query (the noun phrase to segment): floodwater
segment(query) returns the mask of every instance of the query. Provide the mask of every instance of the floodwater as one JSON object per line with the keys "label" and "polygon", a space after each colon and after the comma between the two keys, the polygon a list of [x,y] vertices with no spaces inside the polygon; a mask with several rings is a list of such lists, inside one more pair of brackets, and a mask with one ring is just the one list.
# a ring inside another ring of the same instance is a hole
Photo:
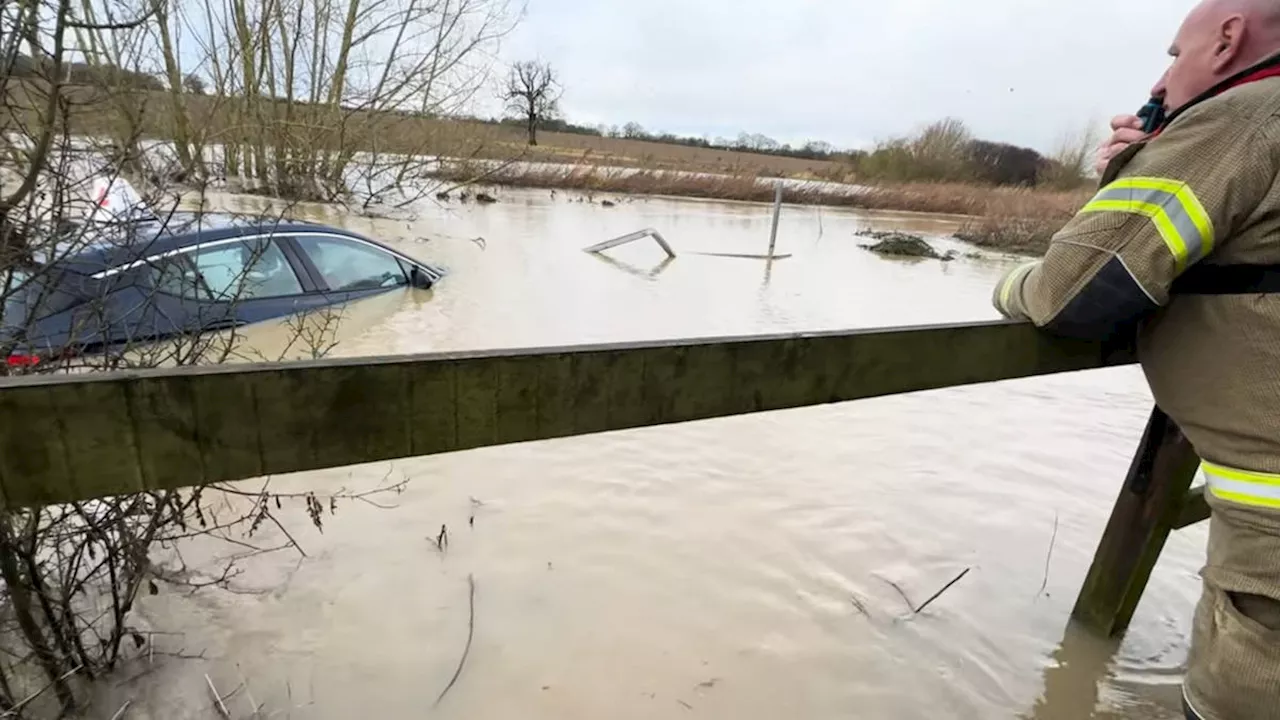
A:
{"label": "floodwater", "polygon": [[[1152,404],[1140,372],[1128,367],[496,448],[273,478],[279,492],[362,490],[408,478],[404,493],[369,498],[393,510],[345,500],[317,532],[298,500],[278,514],[307,555],[287,550],[241,560],[230,589],[188,593],[169,583],[139,601],[139,619],[155,632],[156,654],[134,659],[98,707],[106,718],[129,699],[128,718],[216,718],[210,683],[222,694],[231,717],[338,718],[1029,718],[1175,718],[1206,529],[1199,525],[1172,536],[1127,635],[1119,642],[1100,641],[1070,625],[1068,615]],[[899,229],[928,234],[939,249],[965,247],[945,240],[956,219],[785,207],[773,263],[696,253],[765,253],[770,223],[768,206],[649,198],[605,208],[565,193],[506,191],[498,204],[431,206],[413,221],[338,216],[332,209],[306,209],[311,217],[370,233],[450,272],[433,291],[401,290],[350,309],[333,356],[886,326],[991,319],[990,288],[1016,258],[961,258],[951,262],[886,260],[859,248],[858,228]],[[648,240],[596,257],[580,248],[645,226],[659,229],[680,255],[671,262]],[[239,545],[189,543],[182,551],[189,568],[216,576]],[[916,616],[894,585],[918,605],[968,567],[969,573]],[[268,548],[284,539],[268,522],[248,542]],[[260,199],[223,198],[237,209],[251,210]],[[433,542],[444,525],[449,535],[443,552]]]}

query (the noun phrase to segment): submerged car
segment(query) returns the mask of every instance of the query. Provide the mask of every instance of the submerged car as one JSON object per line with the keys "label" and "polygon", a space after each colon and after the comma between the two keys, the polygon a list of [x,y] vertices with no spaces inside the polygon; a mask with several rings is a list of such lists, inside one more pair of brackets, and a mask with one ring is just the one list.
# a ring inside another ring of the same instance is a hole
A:
{"label": "submerged car", "polygon": [[133,345],[242,326],[344,303],[401,288],[430,288],[444,276],[441,270],[411,258],[382,243],[344,229],[305,221],[246,219],[226,215],[205,213],[134,222],[95,231],[87,240],[81,227],[69,231],[80,239],[61,244],[68,249],[9,272],[0,288],[5,300],[0,343],[9,353],[8,365],[34,364],[42,358],[105,352]]}

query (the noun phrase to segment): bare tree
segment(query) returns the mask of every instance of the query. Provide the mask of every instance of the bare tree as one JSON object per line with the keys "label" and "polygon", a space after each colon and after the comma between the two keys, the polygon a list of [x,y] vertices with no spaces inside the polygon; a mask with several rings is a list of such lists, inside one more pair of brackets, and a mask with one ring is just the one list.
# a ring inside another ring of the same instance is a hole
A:
{"label": "bare tree", "polygon": [[1050,187],[1061,189],[1071,189],[1084,186],[1090,183],[1094,174],[1093,161],[1095,150],[1101,139],[1100,124],[1091,120],[1074,130],[1063,132],[1058,138],[1052,151],[1037,178],[1038,183]]}
{"label": "bare tree", "polygon": [[546,120],[559,116],[559,102],[562,92],[556,73],[550,64],[538,61],[524,61],[513,64],[500,97],[506,102],[506,111],[523,120],[528,136],[528,145],[537,146],[537,128]]}
{"label": "bare tree", "polygon": [[[193,314],[178,326],[114,343],[104,342],[123,316],[163,317],[162,292],[183,291],[183,281],[207,291],[208,279],[176,272],[170,259],[102,278],[78,274],[64,261],[90,249],[137,244],[137,239],[180,230],[206,205],[203,193],[180,192],[164,169],[170,158],[152,136],[154,111],[180,117],[191,109],[179,63],[166,61],[156,39],[149,26],[163,18],[176,28],[178,8],[167,0],[139,0],[131,12],[124,1],[23,0],[0,5],[0,354],[0,375],[48,375],[225,362],[254,355],[254,343],[241,331],[220,329],[225,313]],[[165,584],[194,588],[224,586],[236,573],[232,563],[207,578],[186,571],[175,548],[197,535],[226,541],[254,554],[298,547],[294,539],[267,546],[254,539],[292,503],[318,526],[345,499],[358,499],[372,492],[397,492],[404,483],[389,483],[363,492],[285,495],[221,485],[181,491],[135,492],[83,502],[0,508],[0,718],[58,718],[83,708],[86,685],[110,676],[129,656],[151,652],[152,632],[138,625],[133,611],[141,595],[158,593]],[[333,346],[334,312],[322,311],[289,319],[288,357],[325,355]],[[230,309],[251,296],[269,247],[245,242],[242,268],[224,283],[223,307]],[[101,205],[129,175],[143,191],[132,206]],[[258,163],[253,140],[272,137],[256,130],[242,156]],[[52,332],[40,320],[56,313],[69,321]],[[266,213],[248,219],[268,226],[280,216]],[[180,79],[166,88],[153,73]],[[41,412],[47,429],[61,418]],[[6,475],[22,467],[20,460],[6,466]],[[203,156],[192,151],[193,168]]]}

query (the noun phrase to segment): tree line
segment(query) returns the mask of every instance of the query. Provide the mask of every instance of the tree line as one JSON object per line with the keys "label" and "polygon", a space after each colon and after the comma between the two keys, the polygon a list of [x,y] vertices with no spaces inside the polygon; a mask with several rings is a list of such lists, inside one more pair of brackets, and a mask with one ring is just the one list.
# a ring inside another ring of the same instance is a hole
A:
{"label": "tree line", "polygon": [[[544,131],[643,141],[725,151],[743,152],[836,163],[847,168],[851,175],[867,181],[902,182],[972,182],[1003,186],[1074,188],[1091,182],[1089,160],[1098,136],[1091,128],[1061,138],[1056,148],[1047,155],[1034,149],[975,137],[963,122],[949,117],[931,124],[912,134],[879,141],[870,149],[839,149],[826,141],[809,141],[797,146],[779,142],[765,135],[742,132],[736,139],[700,137],[647,131],[635,121],[618,126],[576,124],[558,116],[538,120],[536,126]],[[488,120],[503,125],[529,126],[528,117]]]}
{"label": "tree line", "polygon": [[527,134],[529,145],[537,145],[537,130],[643,141],[700,148],[753,153],[834,162],[847,167],[854,176],[868,180],[899,182],[943,181],[980,183],[1007,186],[1070,188],[1089,182],[1089,156],[1097,136],[1089,129],[1076,136],[1063,137],[1054,152],[1046,156],[1031,148],[976,138],[962,121],[949,117],[926,126],[916,134],[882,140],[869,150],[839,150],[826,141],[811,140],[797,147],[758,133],[740,133],[736,139],[702,137],[650,132],[634,121],[620,126],[574,124],[563,117],[560,101],[564,90],[552,65],[539,61],[526,61],[513,64],[501,95],[507,116],[490,122],[520,126]]}

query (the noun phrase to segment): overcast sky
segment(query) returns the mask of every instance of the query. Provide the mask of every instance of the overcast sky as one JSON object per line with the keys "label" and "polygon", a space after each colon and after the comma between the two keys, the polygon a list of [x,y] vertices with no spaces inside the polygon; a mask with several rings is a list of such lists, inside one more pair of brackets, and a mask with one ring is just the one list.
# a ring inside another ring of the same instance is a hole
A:
{"label": "overcast sky", "polygon": [[556,66],[565,87],[562,106],[569,120],[586,124],[640,122],[646,129],[735,138],[740,131],[763,133],[785,143],[819,139],[854,148],[948,115],[962,118],[977,136],[1050,150],[1060,134],[1140,107],[1169,61],[1165,51],[1192,0],[528,0],[528,14],[502,47],[503,60],[542,58]]}

